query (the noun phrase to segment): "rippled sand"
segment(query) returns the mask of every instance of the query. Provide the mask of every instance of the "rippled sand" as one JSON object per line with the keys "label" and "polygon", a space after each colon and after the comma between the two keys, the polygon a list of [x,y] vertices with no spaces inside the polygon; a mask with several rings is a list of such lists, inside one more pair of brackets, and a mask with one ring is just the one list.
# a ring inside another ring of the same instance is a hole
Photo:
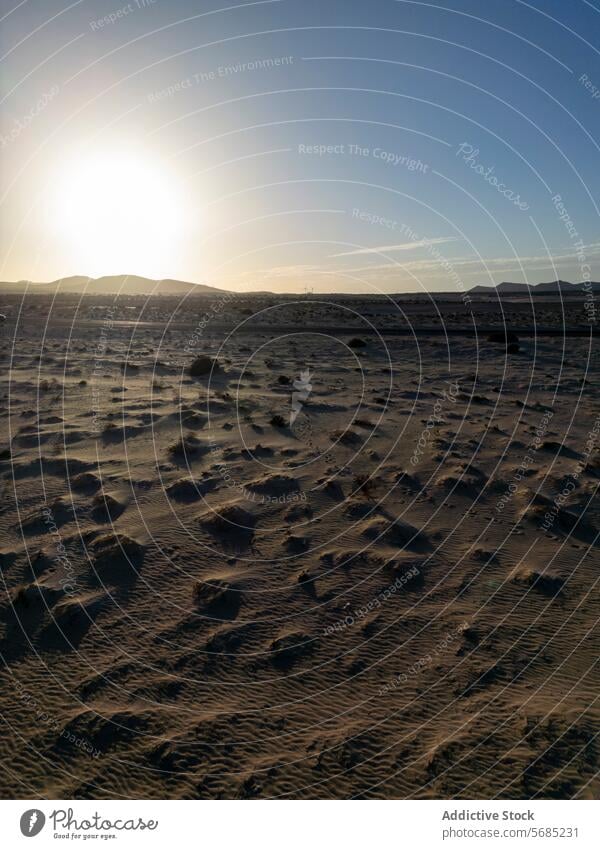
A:
{"label": "rippled sand", "polygon": [[[3,716],[1,793],[6,797],[267,798],[593,797],[598,794],[597,693],[599,461],[598,353],[590,337],[532,336],[510,321],[519,334],[518,351],[481,337],[422,334],[422,326],[461,326],[463,307],[404,313],[355,302],[347,331],[333,333],[322,326],[345,327],[344,308],[285,304],[249,329],[235,326],[258,308],[231,304],[199,328],[197,314],[177,313],[181,327],[169,328],[163,302],[146,303],[148,324],[137,326],[121,301],[111,311],[82,311],[11,310],[3,328],[1,573],[0,646],[3,662],[0,710]],[[199,355],[215,358],[208,372],[192,378],[188,366]],[[560,305],[544,305],[546,326],[561,327]],[[481,326],[498,324],[498,313],[486,308],[475,319]],[[411,330],[403,337],[385,331],[403,326]]]}

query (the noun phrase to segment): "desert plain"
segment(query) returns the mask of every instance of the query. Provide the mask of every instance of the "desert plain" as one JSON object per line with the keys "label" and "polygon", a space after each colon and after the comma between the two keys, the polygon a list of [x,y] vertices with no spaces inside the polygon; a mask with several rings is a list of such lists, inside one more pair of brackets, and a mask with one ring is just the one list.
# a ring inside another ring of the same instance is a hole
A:
{"label": "desert plain", "polygon": [[482,798],[594,798],[600,790],[598,632],[600,425],[597,341],[581,298],[477,299],[240,295],[189,297],[3,295],[2,304],[0,576],[0,714],[2,718],[0,791],[4,798],[290,798],[299,799]]}

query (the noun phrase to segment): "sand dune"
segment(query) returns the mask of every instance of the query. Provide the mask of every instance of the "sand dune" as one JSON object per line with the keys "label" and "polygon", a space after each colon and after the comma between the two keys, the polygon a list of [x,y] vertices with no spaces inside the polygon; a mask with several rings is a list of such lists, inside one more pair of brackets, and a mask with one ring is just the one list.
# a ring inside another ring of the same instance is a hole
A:
{"label": "sand dune", "polygon": [[[42,300],[23,326],[10,310],[3,343],[2,473],[0,648],[4,662],[0,707],[12,730],[3,737],[2,793],[7,797],[138,798],[472,798],[591,797],[598,793],[598,671],[593,629],[598,617],[599,441],[598,400],[587,338],[570,338],[566,358],[561,336],[529,337],[521,305],[510,320],[519,330],[519,349],[469,336],[433,337],[369,336],[357,325],[334,341],[303,322],[302,307],[285,307],[273,325],[295,325],[302,336],[287,338],[258,320],[252,333],[224,335],[210,327],[186,350],[191,331],[117,322],[106,328],[80,320],[67,338],[59,321],[47,323]],[[214,372],[189,368],[196,357],[217,358]],[[334,325],[336,305],[312,318]],[[478,318],[485,327],[496,321],[489,303]],[[237,319],[235,298],[219,320]],[[426,305],[415,322],[427,327]],[[382,307],[376,302],[361,307],[374,314]]]}

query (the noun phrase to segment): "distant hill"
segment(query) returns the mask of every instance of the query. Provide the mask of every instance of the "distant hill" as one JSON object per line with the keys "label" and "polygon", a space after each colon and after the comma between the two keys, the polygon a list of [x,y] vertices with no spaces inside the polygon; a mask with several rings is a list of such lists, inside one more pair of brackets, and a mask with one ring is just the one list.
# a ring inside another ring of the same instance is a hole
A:
{"label": "distant hill", "polygon": [[[94,278],[83,276],[73,276],[49,282],[35,283],[31,281],[0,282],[0,295],[31,293],[52,294],[56,292],[64,294],[111,295],[148,295],[181,296],[189,294],[205,296],[214,296],[224,294],[234,294],[230,291],[202,284],[197,284],[171,279],[155,280],[134,275],[117,275]],[[570,295],[585,294],[584,284],[558,280],[553,282],[534,284],[503,282],[495,286],[477,285],[468,290],[469,295],[497,296],[521,296],[525,297],[543,295]],[[236,293],[239,298],[271,297],[274,293],[266,291]],[[419,293],[401,293],[390,296],[401,300],[415,298]],[[600,282],[591,282],[591,289],[594,294],[600,294]],[[435,296],[459,297],[458,293],[446,292],[435,292]],[[340,298],[362,297],[358,294],[333,293]],[[293,292],[279,297],[298,297]]]}
{"label": "distant hill", "polygon": [[201,295],[213,295],[222,293],[226,291],[202,284],[196,284],[171,279],[155,280],[133,275],[119,275],[94,278],[82,276],[74,276],[46,283],[33,283],[29,281],[21,281],[14,283],[0,282],[0,294],[20,294],[26,291],[30,293],[54,293],[55,291],[66,294],[77,294],[81,293],[103,295],[115,294],[132,295],[184,295],[190,293]]}
{"label": "distant hill", "polygon": [[[494,294],[505,295],[534,295],[555,294],[572,295],[580,293],[585,294],[586,290],[583,283],[579,283],[573,284],[566,281],[558,280],[553,282],[534,284],[515,283],[509,282],[503,282],[494,287],[494,286],[477,285],[469,290],[469,294],[479,294],[490,295]],[[600,282],[591,282],[588,287],[587,292],[590,286],[593,293],[600,293]]]}

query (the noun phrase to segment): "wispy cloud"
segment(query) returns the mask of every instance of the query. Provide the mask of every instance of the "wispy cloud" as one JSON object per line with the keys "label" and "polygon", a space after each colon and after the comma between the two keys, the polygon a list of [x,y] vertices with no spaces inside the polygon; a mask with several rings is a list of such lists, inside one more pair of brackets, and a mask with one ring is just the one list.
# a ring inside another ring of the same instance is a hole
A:
{"label": "wispy cloud", "polygon": [[[441,238],[408,243],[408,246],[385,246],[354,251],[335,255],[342,257],[358,255],[357,265],[345,262],[322,264],[293,264],[246,271],[239,276],[240,286],[247,291],[256,290],[260,280],[265,288],[285,286],[285,291],[299,291],[308,284],[330,286],[329,291],[349,291],[348,287],[376,285],[386,291],[411,291],[417,284],[424,289],[430,288],[434,291],[444,291],[451,287],[451,273],[457,274],[465,283],[498,282],[505,279],[515,282],[538,282],[559,277],[579,283],[581,262],[577,255],[562,248],[549,255],[493,256],[478,257],[474,254],[447,256],[407,257],[403,252],[415,247],[456,240]],[[588,261],[596,261],[600,254],[600,242],[591,242],[584,247]],[[387,252],[394,249],[398,251],[398,257],[389,256],[389,261],[373,262],[373,255]],[[228,286],[233,282],[228,277]],[[366,255],[365,262],[359,260]],[[357,275],[354,281],[351,275]]]}
{"label": "wispy cloud", "polygon": [[[577,254],[572,253],[509,257],[486,257],[466,256],[445,258],[441,261],[448,261],[455,270],[460,272],[462,276],[482,275],[487,271],[495,274],[504,273],[515,273],[523,269],[527,271],[545,271],[551,274],[553,267],[576,266],[578,262]],[[448,275],[447,269],[443,267],[440,259],[428,259],[403,262],[395,261],[374,265],[363,265],[359,267],[345,268],[345,272],[389,272],[397,275],[400,270],[435,277]],[[593,243],[586,246],[585,250],[590,259],[600,255],[600,244]]]}
{"label": "wispy cloud", "polygon": [[381,254],[411,250],[432,245],[455,242],[457,238],[451,237],[438,237],[431,239],[425,239],[398,244],[373,247],[360,249],[339,253],[332,255],[332,258],[372,254]]}

